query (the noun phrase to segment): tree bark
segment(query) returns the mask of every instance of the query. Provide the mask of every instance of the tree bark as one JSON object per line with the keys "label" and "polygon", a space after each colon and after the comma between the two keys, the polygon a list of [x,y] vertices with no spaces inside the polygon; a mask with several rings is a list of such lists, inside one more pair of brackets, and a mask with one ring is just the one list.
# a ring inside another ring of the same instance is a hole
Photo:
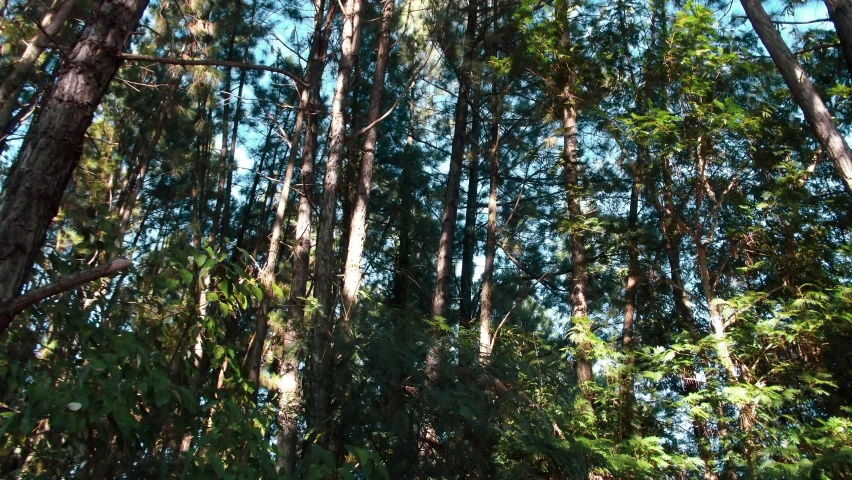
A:
{"label": "tree bark", "polygon": [[637,289],[639,282],[640,269],[639,260],[638,235],[638,208],[641,184],[641,176],[647,154],[646,147],[640,145],[636,163],[633,168],[633,183],[631,190],[628,217],[628,268],[625,289],[625,301],[622,331],[622,352],[625,356],[625,367],[627,371],[622,383],[620,429],[619,435],[623,438],[629,437],[632,433],[632,425],[633,411],[635,402],[634,381],[632,370],[635,362],[634,355],[634,323],[636,314]]}
{"label": "tree bark", "polygon": [[763,7],[760,0],[740,0],[745,12],[766,49],[770,55],[819,142],[828,154],[848,193],[852,196],[852,151],[834,124],[829,111],[805,72],[776,29]]}
{"label": "tree bark", "polygon": [[478,194],[478,170],[480,151],[478,135],[481,121],[479,112],[480,90],[477,79],[472,80],[473,99],[471,109],[471,126],[469,134],[468,171],[467,201],[463,234],[461,283],[460,292],[460,317],[463,322],[469,322],[473,319],[472,302],[472,292],[474,269],[474,258],[477,246],[476,229]]}
{"label": "tree bark", "polygon": [[491,141],[490,150],[489,192],[486,243],[485,248],[485,259],[480,298],[479,327],[479,353],[480,361],[484,364],[490,361],[492,351],[491,316],[493,293],[493,278],[497,240],[497,202],[499,182],[499,161],[500,127],[502,116],[502,95],[498,91],[497,77],[495,74],[492,79],[492,94],[490,136]]}
{"label": "tree bark", "polygon": [[299,108],[295,120],[286,170],[277,205],[270,236],[270,241],[266,257],[265,265],[258,275],[258,279],[263,287],[263,299],[256,319],[255,340],[252,346],[248,379],[254,386],[256,395],[259,388],[260,371],[266,336],[268,328],[268,318],[272,307],[273,287],[275,280],[275,270],[277,265],[286,207],[289,196],[298,144],[301,135],[304,118],[304,108]]}
{"label": "tree bark", "polygon": [[840,41],[841,48],[848,73],[852,78],[852,1],[848,0],[824,0],[830,18],[834,24],[836,33]]}
{"label": "tree bark", "polygon": [[[669,263],[671,284],[675,310],[675,316],[679,329],[687,332],[691,341],[697,344],[699,337],[692,309],[692,304],[689,300],[683,280],[680,258],[680,245],[682,236],[680,232],[678,210],[672,194],[672,179],[668,158],[663,158],[662,165],[663,192],[661,201],[652,179],[646,179],[647,191],[657,214],[664,245]],[[704,466],[703,480],[718,480],[718,475],[714,468],[714,457],[710,435],[706,420],[700,416],[690,415],[696,445]],[[697,378],[695,366],[685,369],[681,376],[684,392],[688,394],[696,393],[701,389]]]}
{"label": "tree bark", "polygon": [[0,137],[4,137],[12,130],[10,120],[17,104],[17,100],[26,82],[36,63],[46,48],[52,44],[49,36],[54,36],[59,33],[73,9],[75,4],[75,0],[55,0],[41,22],[41,28],[32,38],[12,71],[4,80],[0,88]]}
{"label": "tree bark", "polygon": [[119,55],[125,47],[130,34],[135,28],[147,4],[148,0],[103,0],[68,56],[68,61],[61,71],[56,85],[29,130],[16,162],[5,183],[0,198],[0,301],[6,301],[18,295],[28,277],[33,260],[43,244],[45,234],[58,210],[63,193],[70,180],[81,154],[85,135],[102,96],[121,62]]}
{"label": "tree bark", "polygon": [[[298,185],[299,200],[294,242],[294,261],[289,300],[292,310],[288,331],[295,332],[303,331],[305,324],[305,309],[311,245],[311,200],[315,175],[314,164],[318,134],[320,89],[325,66],[332,20],[336,10],[334,4],[330,4],[323,19],[325,0],[314,0],[315,12],[315,23],[305,81],[309,85],[301,91],[300,107],[306,114],[304,143],[302,149],[302,160]],[[277,465],[280,472],[291,473],[295,470],[298,433],[297,416],[302,394],[298,373],[298,360],[291,344],[285,338],[284,347],[287,360],[280,363],[279,376],[279,423],[282,433],[279,437],[277,446],[280,453]]]}
{"label": "tree bark", "polygon": [[[437,257],[436,278],[433,291],[430,314],[433,319],[446,317],[448,313],[450,293],[450,282],[453,272],[454,235],[458,210],[458,200],[467,124],[469,100],[472,82],[468,71],[473,53],[473,45],[476,31],[478,8],[476,0],[470,0],[468,7],[468,15],[465,36],[465,51],[459,75],[459,92],[454,114],[454,127],[446,192],[444,198],[440,237]],[[427,352],[425,372],[430,381],[436,379],[440,358],[439,344],[435,343]]]}
{"label": "tree bark", "polygon": [[[361,279],[361,264],[366,237],[368,208],[372,179],[377,138],[377,127],[373,126],[366,133],[359,172],[355,202],[352,216],[343,282],[342,305],[342,320],[348,322],[353,308],[357,302],[357,294]],[[384,0],[382,6],[382,20],[374,75],[367,118],[367,126],[372,124],[379,118],[390,46],[390,36],[394,7],[394,0]]]}
{"label": "tree bark", "polygon": [[334,229],[340,168],[346,136],[344,110],[349,89],[352,69],[360,42],[362,0],[346,0],[341,37],[341,54],[332,104],[328,152],[317,232],[315,288],[315,296],[319,305],[312,332],[313,337],[311,371],[312,377],[311,408],[309,414],[309,424],[319,435],[318,442],[324,449],[328,447],[330,427],[330,388],[328,370],[331,364],[330,350],[334,328],[334,312],[336,304],[333,288],[336,281],[334,255]]}

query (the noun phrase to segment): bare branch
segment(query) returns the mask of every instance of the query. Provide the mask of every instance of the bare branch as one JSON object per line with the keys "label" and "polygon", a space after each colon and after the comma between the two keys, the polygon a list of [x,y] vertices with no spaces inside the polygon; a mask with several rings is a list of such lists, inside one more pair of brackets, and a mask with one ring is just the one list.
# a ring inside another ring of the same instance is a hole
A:
{"label": "bare branch", "polygon": [[266,71],[281,74],[289,78],[300,87],[307,86],[301,77],[289,71],[280,68],[264,65],[236,61],[205,59],[185,59],[158,57],[143,55],[122,53],[119,58],[130,61],[144,61],[156,63],[186,66],[220,66],[244,69]]}
{"label": "bare branch", "polygon": [[14,316],[28,307],[37,303],[47,298],[72,289],[89,282],[111,275],[132,265],[131,260],[120,258],[98,267],[62,278],[48,285],[30,291],[6,302],[0,303],[0,335],[8,328]]}

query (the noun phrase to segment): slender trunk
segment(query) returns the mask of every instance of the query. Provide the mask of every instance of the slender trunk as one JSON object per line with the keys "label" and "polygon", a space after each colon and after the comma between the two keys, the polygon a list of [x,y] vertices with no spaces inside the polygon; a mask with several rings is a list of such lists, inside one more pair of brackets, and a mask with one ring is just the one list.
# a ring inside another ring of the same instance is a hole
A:
{"label": "slender trunk", "polygon": [[49,36],[54,36],[59,33],[73,9],[75,4],[75,0],[56,0],[47,12],[40,24],[42,28],[30,40],[25,50],[11,72],[0,85],[0,137],[5,137],[12,129],[10,123],[13,113],[17,105],[17,100],[30,74],[44,51],[51,43]]}
{"label": "slender trunk", "polygon": [[[561,92],[563,147],[562,157],[563,179],[565,184],[567,197],[567,216],[572,225],[570,229],[569,238],[571,246],[572,274],[572,290],[571,294],[573,329],[573,341],[576,347],[575,370],[578,384],[590,410],[591,406],[585,384],[593,380],[592,366],[590,357],[591,347],[587,299],[587,267],[585,257],[585,240],[583,232],[583,218],[580,201],[580,166],[577,148],[577,114],[573,87],[574,77],[569,60],[564,60],[559,66],[559,74],[563,83]],[[562,49],[567,51],[570,47],[570,39],[567,3],[563,3],[556,13],[562,28],[559,44]]]}
{"label": "slender trunk", "polygon": [[497,239],[497,201],[499,182],[499,152],[502,95],[498,91],[496,74],[492,80],[492,95],[490,136],[491,140],[487,229],[485,251],[485,260],[482,281],[479,320],[480,333],[479,338],[479,356],[482,363],[490,361],[492,345],[491,326],[491,319],[493,278]]}
{"label": "slender trunk", "polygon": [[[230,132],[229,125],[229,121],[231,102],[231,77],[232,69],[230,66],[225,69],[225,82],[222,93],[223,101],[222,126],[221,141],[219,157],[218,181],[216,195],[216,200],[212,222],[212,226],[208,237],[208,241],[212,246],[216,237],[222,237],[220,230],[224,230],[222,223],[222,215],[223,205],[225,201],[227,179],[229,170],[228,159],[229,150],[228,145],[228,137]],[[234,30],[231,35],[226,56],[229,61],[233,59],[236,38],[236,31]],[[237,5],[241,5],[240,1]]]}
{"label": "slender trunk", "polygon": [[226,242],[230,233],[232,193],[233,173],[236,165],[235,160],[235,154],[238,136],[238,132],[242,115],[242,98],[246,77],[246,71],[244,68],[240,73],[234,119],[232,130],[230,146],[226,162],[224,166],[226,170],[226,186],[223,198],[223,209],[221,231],[219,238],[219,243],[220,249],[225,249]]}
{"label": "slender trunk", "polygon": [[[679,329],[688,333],[691,341],[697,342],[699,337],[692,309],[683,281],[680,257],[681,234],[679,230],[678,211],[671,192],[672,180],[668,158],[664,158],[662,168],[663,186],[662,203],[651,179],[647,181],[646,186],[653,205],[656,210],[670,269],[670,277],[676,317]],[[714,457],[709,430],[706,421],[702,416],[690,414],[690,418],[696,443],[704,467],[703,480],[719,480],[714,468]],[[686,367],[681,375],[684,392],[689,395],[700,391],[700,384],[697,379],[696,369],[693,365],[692,368]]]}
{"label": "slender trunk", "polygon": [[[302,149],[302,161],[298,186],[299,199],[294,244],[294,262],[289,301],[292,306],[292,316],[288,328],[289,332],[303,332],[305,325],[305,311],[311,244],[311,200],[315,175],[314,168],[319,119],[319,99],[322,76],[325,65],[332,20],[336,8],[331,3],[322,21],[325,8],[325,0],[314,0],[315,12],[315,23],[305,81],[308,86],[301,93],[300,108],[305,111],[306,118],[304,143]],[[285,351],[288,360],[280,363],[279,378],[283,379],[279,384],[279,423],[282,433],[278,440],[278,450],[280,454],[277,464],[279,471],[286,473],[295,471],[296,447],[298,438],[297,415],[302,393],[298,379],[298,362],[293,351]],[[292,348],[285,339],[284,349]]]}
{"label": "slender trunk", "polygon": [[819,142],[829,155],[848,193],[852,196],[852,151],[832,121],[831,115],[815,88],[773,24],[762,5],[761,0],[740,0],[745,12],[792,94],[794,100],[798,104]]}
{"label": "slender trunk", "polygon": [[[104,0],[68,55],[68,61],[61,71],[56,85],[30,128],[21,150],[0,194],[0,302],[17,296],[26,281],[34,258],[43,245],[45,234],[58,210],[63,193],[71,178],[81,154],[86,131],[102,96],[121,62],[119,55],[125,47],[130,34],[135,28],[147,4],[147,0]],[[0,323],[0,335],[8,326],[12,318],[1,318]]]}
{"label": "slender trunk", "polygon": [[134,174],[128,185],[119,207],[119,226],[116,241],[118,248],[123,244],[123,238],[129,226],[131,215],[146,177],[149,166],[163,132],[167,115],[173,104],[175,93],[180,83],[179,78],[172,81],[161,107],[160,115],[157,121],[153,135],[142,156],[137,163]]}
{"label": "slender trunk", "polygon": [[259,386],[260,370],[268,326],[268,317],[272,307],[273,287],[275,279],[275,269],[277,264],[280,247],[283,221],[285,216],[287,201],[289,196],[298,144],[301,134],[304,118],[304,108],[299,108],[295,120],[286,170],[279,197],[271,232],[269,246],[264,267],[258,276],[264,291],[259,312],[256,319],[255,340],[252,346],[248,379],[254,386],[256,396]]}
{"label": "slender trunk", "polygon": [[333,288],[336,281],[334,255],[334,227],[336,215],[338,181],[346,136],[344,110],[350,84],[352,68],[359,45],[360,37],[362,0],[347,0],[343,14],[341,53],[332,105],[328,152],[317,231],[316,268],[314,290],[319,305],[313,326],[312,335],[313,339],[311,359],[311,408],[308,416],[309,424],[317,433],[320,446],[328,448],[331,430],[330,419],[330,376],[328,372],[332,363],[330,351],[335,324],[334,313],[336,302]]}
{"label": "slender trunk", "polygon": [[830,18],[835,26],[836,33],[839,39],[842,52],[849,75],[852,77],[852,1],[848,0],[824,0]]}
{"label": "slender trunk", "polygon": [[638,208],[641,183],[641,176],[648,150],[643,146],[639,146],[636,163],[633,168],[633,184],[631,188],[631,192],[628,216],[628,267],[625,291],[625,301],[622,331],[622,352],[625,356],[625,367],[627,371],[622,382],[620,428],[619,435],[623,438],[629,437],[632,433],[632,426],[633,410],[635,402],[633,371],[635,360],[633,355],[634,345],[634,324],[636,313],[637,290],[640,272],[638,241]]}
{"label": "slender trunk", "polygon": [[471,108],[470,149],[468,153],[468,176],[467,199],[462,250],[462,263],[460,297],[460,317],[463,322],[468,322],[472,320],[474,313],[472,309],[472,290],[474,270],[474,257],[477,245],[476,232],[478,193],[478,169],[480,150],[478,138],[481,120],[479,110],[481,91],[478,80],[474,79],[472,83],[473,97]]}
{"label": "slender trunk", "polygon": [[[360,265],[366,239],[366,228],[369,200],[372,181],[378,127],[374,126],[366,132],[359,172],[355,203],[352,216],[343,283],[342,303],[343,321],[348,322],[352,309],[357,302],[357,294],[361,279],[361,270]],[[382,7],[382,20],[374,75],[366,124],[371,126],[379,117],[389,52],[390,34],[395,0],[384,0]]]}
{"label": "slender trunk", "polygon": [[[476,0],[470,0],[468,7],[468,16],[465,37],[466,48],[460,71],[459,92],[454,114],[454,127],[446,192],[444,197],[441,224],[441,231],[437,256],[436,275],[430,311],[431,319],[444,318],[448,315],[450,292],[450,282],[453,272],[453,263],[454,235],[458,210],[458,200],[467,124],[468,108],[472,81],[467,71],[473,54],[478,12],[478,6]],[[437,371],[440,361],[440,347],[437,341],[427,352],[425,371],[427,377],[433,382],[437,377]]]}
{"label": "slender trunk", "polygon": [[[593,381],[591,360],[589,357],[591,349],[590,334],[588,322],[587,287],[587,267],[585,257],[585,241],[582,225],[574,225],[571,230],[570,236],[572,267],[572,291],[571,295],[572,317],[575,321],[574,335],[577,351],[575,362],[575,369],[578,383],[583,390],[586,383]],[[570,103],[571,95],[570,87],[566,87],[562,92],[567,104],[563,108],[563,117],[562,121],[564,141],[563,148],[563,171],[568,197],[568,219],[572,222],[583,222],[579,193],[580,166],[577,151],[577,116],[575,107]]]}
{"label": "slender trunk", "polygon": [[[248,193],[241,222],[237,232],[237,238],[235,245],[239,248],[246,248],[245,241],[246,232],[249,228],[249,223],[252,218],[257,202],[257,191],[260,185],[260,180],[262,176],[261,172],[267,171],[267,158],[272,158],[270,171],[275,175],[274,171],[275,161],[277,157],[278,143],[271,156],[270,151],[274,126],[270,122],[264,141],[260,158],[256,164],[251,186]],[[274,185],[274,182],[269,183]]]}
{"label": "slender trunk", "polygon": [[[413,168],[410,162],[404,162],[402,168],[402,174],[399,185],[398,196],[400,200],[399,209],[400,214],[399,243],[394,271],[393,287],[391,304],[396,307],[404,307],[408,300],[408,281],[411,245],[411,211],[414,201],[412,190],[413,186],[412,173]],[[408,159],[412,153],[414,134],[414,107],[413,93],[410,92],[408,102],[409,113],[408,130],[405,149]]]}

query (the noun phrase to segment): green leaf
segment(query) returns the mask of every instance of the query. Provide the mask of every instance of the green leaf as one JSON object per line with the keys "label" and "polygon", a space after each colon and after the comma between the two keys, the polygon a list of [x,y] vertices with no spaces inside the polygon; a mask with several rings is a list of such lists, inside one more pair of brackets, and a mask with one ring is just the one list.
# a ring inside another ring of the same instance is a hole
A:
{"label": "green leaf", "polygon": [[225,477],[225,471],[224,466],[221,460],[218,455],[212,455],[208,458],[208,462],[220,479]]}
{"label": "green leaf", "polygon": [[185,269],[180,269],[180,274],[182,278],[183,283],[188,286],[192,283],[193,277],[192,273],[189,270]]}

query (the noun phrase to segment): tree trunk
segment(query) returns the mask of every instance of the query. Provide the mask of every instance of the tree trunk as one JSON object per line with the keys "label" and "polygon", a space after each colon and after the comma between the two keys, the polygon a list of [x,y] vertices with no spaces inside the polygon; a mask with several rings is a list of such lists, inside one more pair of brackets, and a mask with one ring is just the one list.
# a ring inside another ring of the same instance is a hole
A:
{"label": "tree trunk", "polygon": [[[414,197],[412,191],[414,187],[412,178],[413,172],[413,167],[410,162],[403,162],[402,173],[398,189],[400,219],[399,234],[399,245],[394,270],[391,304],[396,307],[401,308],[405,306],[408,301],[408,289],[411,249],[411,232],[412,228],[411,214],[414,203]],[[409,117],[405,151],[407,158],[412,154],[414,135],[414,115],[415,107],[413,97],[413,92],[411,92],[408,99]]]}
{"label": "tree trunk", "polygon": [[634,322],[636,315],[637,290],[640,274],[638,240],[638,209],[642,172],[647,154],[646,147],[640,145],[636,163],[633,168],[633,183],[631,190],[628,218],[628,267],[625,291],[625,301],[622,331],[622,352],[625,356],[625,367],[627,371],[622,382],[620,427],[619,434],[623,438],[628,438],[632,433],[632,426],[633,410],[635,402],[633,368],[635,361],[633,354],[634,346]]}
{"label": "tree trunk", "polygon": [[[0,195],[0,302],[17,296],[27,279],[33,261],[42,246],[45,234],[58,210],[63,193],[71,178],[82,151],[84,137],[101,98],[121,62],[120,55],[147,5],[148,0],[104,0],[68,55],[67,63],[60,73],[58,82],[31,126],[16,161]],[[0,327],[0,335],[9,326],[5,321]]]}
{"label": "tree trunk", "polygon": [[830,17],[835,26],[836,33],[839,39],[842,52],[849,75],[852,77],[852,1],[848,0],[823,0],[826,6]]}
{"label": "tree trunk", "polygon": [[769,53],[818,140],[831,159],[848,193],[852,196],[852,151],[832,121],[831,115],[818,93],[795,57],[784,42],[763,7],[760,0],[740,0],[745,12],[766,49]]}
{"label": "tree trunk", "polygon": [[499,160],[500,126],[502,115],[501,107],[503,99],[502,95],[498,91],[497,78],[495,74],[492,79],[492,93],[490,137],[491,141],[490,154],[489,189],[487,228],[485,251],[485,259],[480,298],[479,327],[479,352],[480,362],[487,363],[490,359],[492,351],[491,319],[493,278],[497,239],[497,203],[499,180]]}
{"label": "tree trunk", "polygon": [[[374,126],[366,132],[358,178],[357,189],[351,224],[343,282],[342,305],[342,320],[347,323],[357,301],[357,294],[361,279],[361,270],[360,265],[366,239],[368,208],[373,172],[378,127]],[[384,0],[382,7],[382,21],[375,69],[366,124],[371,126],[379,117],[384,85],[386,68],[388,60],[391,25],[393,18],[394,0]]]}
{"label": "tree trunk", "polygon": [[[318,134],[320,89],[325,65],[332,20],[335,10],[334,4],[330,4],[324,20],[325,0],[314,0],[315,12],[315,23],[305,81],[308,86],[301,93],[300,108],[304,109],[306,118],[304,143],[302,149],[302,161],[298,186],[299,199],[294,244],[294,262],[289,301],[292,306],[292,314],[288,331],[303,331],[305,324],[305,300],[310,261],[311,239],[311,200],[315,175],[314,164]],[[289,348],[287,360],[280,363],[279,376],[282,380],[279,385],[279,426],[283,433],[278,439],[278,449],[280,456],[277,462],[279,471],[287,473],[295,470],[298,431],[296,414],[301,402],[302,393],[298,379],[298,360],[285,338],[284,349]]]}
{"label": "tree trunk", "polygon": [[[454,114],[454,127],[449,170],[441,223],[441,231],[437,257],[436,276],[429,315],[434,319],[439,317],[444,318],[448,315],[450,292],[450,282],[453,272],[453,262],[454,236],[458,207],[458,200],[463,158],[464,158],[469,99],[472,81],[467,71],[472,57],[477,23],[478,6],[476,0],[470,0],[468,7],[468,16],[465,37],[465,51],[460,72],[458,96]],[[430,380],[435,380],[440,360],[440,348],[438,343],[430,347],[427,353],[425,373]]]}
{"label": "tree trunk", "polygon": [[149,166],[163,132],[167,115],[173,104],[175,94],[180,82],[180,78],[172,80],[162,104],[160,115],[157,121],[153,135],[136,166],[135,171],[119,204],[119,226],[116,238],[117,247],[122,247],[124,235],[130,223],[130,217],[134,209],[146,177]]}
{"label": "tree trunk", "polygon": [[473,319],[472,302],[472,292],[474,269],[474,258],[477,244],[476,229],[478,194],[478,168],[480,152],[479,141],[480,118],[479,105],[481,88],[478,83],[478,79],[472,79],[473,98],[471,109],[471,126],[469,134],[468,171],[467,203],[466,207],[462,251],[462,263],[460,297],[460,317],[463,322],[469,322]]}
{"label": "tree trunk", "polygon": [[341,38],[341,53],[332,105],[328,152],[317,232],[315,288],[315,296],[319,305],[313,326],[313,340],[311,358],[312,387],[309,417],[309,424],[319,436],[318,443],[325,448],[329,446],[330,418],[330,387],[328,369],[331,365],[330,348],[332,342],[336,301],[333,290],[336,278],[334,260],[334,227],[336,212],[338,181],[346,134],[344,110],[349,88],[352,68],[359,45],[360,37],[362,0],[347,0],[344,11]]}
{"label": "tree trunk", "polygon": [[56,0],[47,12],[40,24],[42,28],[32,38],[12,71],[5,79],[0,87],[0,137],[4,137],[12,130],[10,120],[17,104],[17,100],[29,76],[47,46],[52,45],[49,36],[54,36],[59,33],[73,9],[75,4],[75,0]]}
{"label": "tree trunk", "polygon": [[[648,194],[656,211],[670,268],[670,277],[675,310],[675,316],[679,329],[688,333],[691,341],[697,344],[699,336],[688,295],[685,289],[680,261],[680,240],[678,211],[671,192],[672,181],[668,157],[664,158],[662,168],[663,186],[662,203],[651,178],[646,180]],[[714,457],[709,430],[705,419],[697,415],[690,415],[697,448],[704,465],[703,480],[719,480],[714,468]],[[694,366],[685,370],[681,377],[684,393],[691,394],[700,391],[700,385],[697,379],[696,370]]]}
{"label": "tree trunk", "polygon": [[272,227],[265,265],[257,276],[264,290],[260,308],[256,318],[255,339],[250,356],[248,379],[254,386],[256,396],[259,388],[260,371],[268,324],[268,317],[272,307],[273,287],[280,248],[283,221],[285,216],[296,156],[304,118],[304,108],[300,107],[296,115],[286,169]]}

